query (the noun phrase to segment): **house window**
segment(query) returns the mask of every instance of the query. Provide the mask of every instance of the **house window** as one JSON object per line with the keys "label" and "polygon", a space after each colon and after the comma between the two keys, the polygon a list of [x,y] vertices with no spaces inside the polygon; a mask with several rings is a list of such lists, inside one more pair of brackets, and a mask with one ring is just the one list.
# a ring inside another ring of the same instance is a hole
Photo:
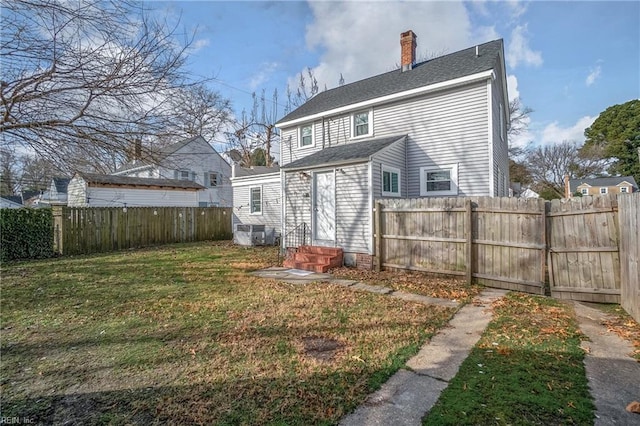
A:
{"label": "house window", "polygon": [[262,214],[262,187],[251,187],[250,190],[250,208],[251,214]]}
{"label": "house window", "polygon": [[300,141],[299,146],[302,147],[311,146],[314,144],[313,137],[313,124],[311,124],[304,126],[300,127],[300,134],[299,139]]}
{"label": "house window", "polygon": [[586,188],[582,188],[581,190],[581,194],[584,195],[588,195],[588,189]]}
{"label": "house window", "polygon": [[209,173],[208,174],[208,179],[207,186],[210,187],[216,187],[220,185],[221,183],[221,179],[219,174],[215,172],[211,172]]}
{"label": "house window", "polygon": [[400,181],[400,170],[395,168],[383,166],[382,169],[382,196],[400,196],[400,191],[399,187]]}
{"label": "house window", "polygon": [[187,170],[180,170],[178,173],[178,178],[181,180],[190,180],[190,172]]}
{"label": "house window", "polygon": [[608,192],[608,188],[606,187],[600,187],[600,191],[599,189],[600,194],[607,194]]}
{"label": "house window", "polygon": [[453,165],[445,165],[438,167],[424,167],[420,168],[420,182],[421,190],[420,192],[422,196],[457,195],[458,193],[458,168],[457,163]]}
{"label": "house window", "polygon": [[620,187],[620,193],[628,193],[628,187],[622,186],[624,187]]}
{"label": "house window", "polygon": [[361,111],[353,114],[353,120],[352,118],[353,126],[353,138],[368,136],[372,134],[372,128],[371,111]]}

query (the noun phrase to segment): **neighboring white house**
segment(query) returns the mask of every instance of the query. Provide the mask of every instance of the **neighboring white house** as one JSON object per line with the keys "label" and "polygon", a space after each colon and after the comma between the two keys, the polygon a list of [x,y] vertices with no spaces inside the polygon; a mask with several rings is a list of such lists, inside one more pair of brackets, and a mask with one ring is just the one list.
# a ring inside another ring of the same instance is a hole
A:
{"label": "neighboring white house", "polygon": [[277,125],[281,131],[280,159],[283,196],[282,222],[284,235],[302,224],[310,226],[313,245],[343,248],[345,264],[354,265],[357,261],[367,268],[374,253],[372,224],[374,199],[463,196],[507,196],[509,192],[507,129],[509,116],[503,40],[493,41],[419,63],[415,60],[416,36],[411,30],[401,34],[401,68],[396,70],[322,92],[280,120]]}
{"label": "neighboring white house", "polygon": [[168,146],[162,149],[155,155],[147,155],[152,158],[134,160],[124,165],[111,175],[143,178],[166,179],[174,179],[194,182],[203,186],[204,190],[198,192],[198,205],[202,207],[214,206],[227,207],[232,207],[231,166],[201,135]]}
{"label": "neighboring white house", "polygon": [[203,186],[191,181],[170,179],[139,178],[134,177],[80,173],[76,173],[70,181],[68,187],[68,206],[73,207],[193,207],[199,207],[200,192],[206,190]]}
{"label": "neighboring white house", "polygon": [[237,224],[263,225],[274,228],[278,235],[281,231],[281,189],[280,170],[279,166],[268,167],[264,166],[256,166],[249,168],[240,167],[234,164],[232,168],[233,207],[233,229],[235,230]]}
{"label": "neighboring white house", "polygon": [[69,183],[71,179],[66,177],[53,177],[51,181],[50,186],[48,190],[44,191],[39,200],[39,205],[42,206],[67,205],[67,191]]}

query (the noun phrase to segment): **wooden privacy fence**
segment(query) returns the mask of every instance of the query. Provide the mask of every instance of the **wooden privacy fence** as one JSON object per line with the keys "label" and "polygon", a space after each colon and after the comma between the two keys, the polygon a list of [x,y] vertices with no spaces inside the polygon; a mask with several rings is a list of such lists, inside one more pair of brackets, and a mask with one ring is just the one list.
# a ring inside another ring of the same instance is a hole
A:
{"label": "wooden privacy fence", "polygon": [[553,297],[564,299],[572,299],[608,303],[620,303],[620,259],[618,243],[617,204],[615,195],[601,196],[577,197],[561,200],[550,201],[548,243],[548,263],[550,290]]}
{"label": "wooden privacy fence", "polygon": [[139,247],[181,242],[232,239],[231,208],[211,207],[204,208],[190,207],[159,207],[97,208],[55,207],[53,211],[54,217],[54,234],[55,248],[59,253],[67,255],[97,253]]}
{"label": "wooden privacy fence", "polygon": [[640,242],[639,234],[640,228],[640,193],[635,193],[628,196],[618,198],[619,206],[620,251],[621,267],[621,304],[626,311],[635,318],[636,321],[640,322]]}
{"label": "wooden privacy fence", "polygon": [[[549,201],[532,199],[477,197],[461,198],[386,199],[377,201],[374,213],[375,263],[377,268],[394,268],[464,276],[470,282],[474,279],[483,285],[538,294],[551,293],[554,297],[597,302],[619,302],[627,297],[621,293],[621,279],[630,284],[631,297],[638,305],[638,194],[626,194],[619,197],[624,203],[619,213],[616,195],[609,195]],[[619,231],[617,214],[621,215]]]}
{"label": "wooden privacy fence", "polygon": [[376,259],[378,268],[384,267],[465,276],[469,282],[474,277],[479,283],[490,286],[543,294],[545,290],[545,200],[531,199],[481,197],[477,198],[431,198],[400,200],[380,200],[375,211],[376,233]]}

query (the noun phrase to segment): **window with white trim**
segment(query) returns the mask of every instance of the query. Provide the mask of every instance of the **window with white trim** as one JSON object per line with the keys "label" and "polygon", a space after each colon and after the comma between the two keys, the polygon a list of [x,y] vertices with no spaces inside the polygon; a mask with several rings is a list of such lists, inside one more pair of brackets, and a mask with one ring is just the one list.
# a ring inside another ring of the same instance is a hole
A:
{"label": "window with white trim", "polygon": [[352,135],[353,138],[363,137],[372,135],[373,131],[372,115],[371,110],[366,110],[355,112],[352,116],[352,126],[353,130]]}
{"label": "window with white trim", "polygon": [[396,168],[386,166],[382,165],[382,196],[393,196],[400,197],[400,170]]}
{"label": "window with white trim", "polygon": [[420,168],[420,192],[421,196],[458,195],[458,164],[453,164],[451,165],[446,165],[430,167],[424,167]]}
{"label": "window with white trim", "polygon": [[221,183],[221,175],[216,172],[210,172],[206,175],[208,175],[208,181],[206,182],[206,186],[209,187],[216,187],[220,185]]}
{"label": "window with white trim", "polygon": [[299,147],[314,146],[313,124],[306,125],[299,128]]}
{"label": "window with white trim", "polygon": [[606,187],[600,187],[599,191],[601,195],[602,194],[607,194],[608,192],[608,188]]}
{"label": "window with white trim", "polygon": [[180,170],[178,173],[178,178],[181,180],[190,180],[191,174],[189,170]]}
{"label": "window with white trim", "polygon": [[250,214],[262,214],[262,187],[250,187]]}
{"label": "window with white trim", "polygon": [[582,188],[581,190],[581,194],[584,195],[588,195],[588,189],[586,188]]}
{"label": "window with white trim", "polygon": [[628,193],[628,187],[624,186],[621,186],[620,189],[620,193]]}

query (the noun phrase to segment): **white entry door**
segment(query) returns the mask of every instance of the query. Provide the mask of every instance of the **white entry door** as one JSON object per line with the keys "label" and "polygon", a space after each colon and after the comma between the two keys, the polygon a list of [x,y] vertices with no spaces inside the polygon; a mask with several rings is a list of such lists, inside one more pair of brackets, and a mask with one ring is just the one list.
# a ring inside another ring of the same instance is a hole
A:
{"label": "white entry door", "polygon": [[314,197],[312,205],[313,213],[313,244],[329,246],[333,246],[335,241],[335,176],[333,171],[328,172],[314,173],[314,193]]}

